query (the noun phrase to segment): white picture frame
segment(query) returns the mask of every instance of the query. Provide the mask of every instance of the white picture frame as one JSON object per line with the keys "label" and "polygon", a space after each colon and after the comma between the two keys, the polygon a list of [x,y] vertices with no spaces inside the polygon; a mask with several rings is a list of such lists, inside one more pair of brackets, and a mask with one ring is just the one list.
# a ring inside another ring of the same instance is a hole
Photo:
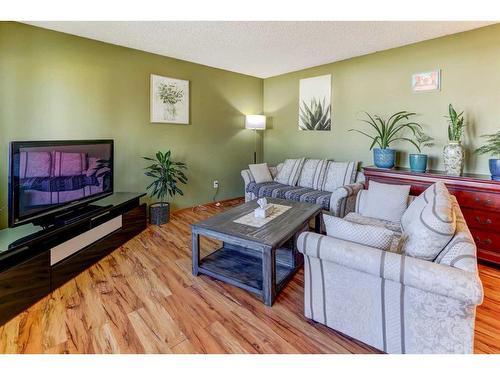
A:
{"label": "white picture frame", "polygon": [[302,131],[330,131],[332,126],[331,111],[331,102],[332,76],[329,74],[309,78],[301,79],[299,83],[299,110],[298,129]]}
{"label": "white picture frame", "polygon": [[413,74],[411,82],[413,92],[431,92],[440,91],[441,87],[441,69],[436,69],[431,71],[417,73]]}
{"label": "white picture frame", "polygon": [[189,89],[189,81],[151,74],[150,79],[150,123],[189,124],[189,100],[190,96]]}

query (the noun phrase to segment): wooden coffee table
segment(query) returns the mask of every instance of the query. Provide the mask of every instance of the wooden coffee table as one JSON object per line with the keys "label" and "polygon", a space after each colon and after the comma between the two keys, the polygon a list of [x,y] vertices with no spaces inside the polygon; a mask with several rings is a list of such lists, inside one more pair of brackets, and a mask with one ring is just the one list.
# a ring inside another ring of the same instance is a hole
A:
{"label": "wooden coffee table", "polygon": [[[255,200],[245,203],[192,225],[192,269],[193,275],[204,274],[254,293],[260,296],[266,305],[271,306],[277,295],[303,263],[303,256],[297,251],[296,241],[299,234],[308,229],[310,220],[315,217],[315,230],[319,233],[321,206],[304,202],[297,202],[278,199],[268,198],[268,202],[291,207],[287,211],[260,227],[236,223],[234,221],[252,212],[258,206]],[[222,247],[200,260],[200,235],[208,237],[222,241]]]}

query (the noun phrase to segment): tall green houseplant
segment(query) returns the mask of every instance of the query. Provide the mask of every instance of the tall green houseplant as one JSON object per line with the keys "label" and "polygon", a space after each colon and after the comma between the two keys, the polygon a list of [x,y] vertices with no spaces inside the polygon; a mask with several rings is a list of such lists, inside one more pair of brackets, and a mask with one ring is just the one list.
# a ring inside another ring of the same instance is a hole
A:
{"label": "tall green houseplant", "polygon": [[[395,150],[389,147],[394,141],[403,141],[412,143],[420,152],[420,147],[414,140],[403,134],[405,130],[409,130],[415,138],[418,131],[423,130],[420,124],[411,120],[416,113],[405,111],[399,111],[391,116],[386,120],[377,115],[371,115],[365,111],[366,119],[361,119],[364,123],[368,124],[373,131],[371,134],[357,129],[351,129],[348,131],[355,131],[371,139],[370,150],[374,150],[374,162],[377,167],[384,168],[393,168],[395,160]],[[380,148],[373,148],[376,144]]]}
{"label": "tall green houseplant", "polygon": [[156,152],[155,158],[147,157],[142,158],[153,163],[145,168],[145,175],[154,180],[146,187],[150,192],[150,196],[158,198],[161,201],[150,205],[150,223],[158,225],[167,223],[169,219],[169,204],[166,200],[175,196],[176,194],[183,195],[183,191],[179,188],[178,183],[186,184],[188,180],[184,172],[187,168],[185,163],[172,160],[171,155],[171,150],[164,153],[160,151]]}
{"label": "tall green houseplant", "polygon": [[448,120],[448,143],[443,150],[443,157],[446,174],[458,176],[462,174],[464,163],[465,151],[461,143],[466,125],[463,111],[459,113],[455,110],[452,104],[449,104],[448,109],[448,115],[446,116]]}

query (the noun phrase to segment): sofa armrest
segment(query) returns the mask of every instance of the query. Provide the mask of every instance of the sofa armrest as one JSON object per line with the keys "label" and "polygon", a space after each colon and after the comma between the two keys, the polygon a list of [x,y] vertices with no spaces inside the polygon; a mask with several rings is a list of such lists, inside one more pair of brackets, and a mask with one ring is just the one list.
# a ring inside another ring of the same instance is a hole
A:
{"label": "sofa armrest", "polygon": [[244,181],[245,190],[246,192],[246,188],[250,182],[254,182],[255,181],[249,169],[246,169],[241,171],[241,177],[242,177]]}
{"label": "sofa armrest", "polygon": [[334,216],[340,217],[344,217],[348,213],[354,211],[357,193],[365,188],[363,182],[356,182],[356,183],[345,185],[336,189],[332,194],[330,198],[330,212],[332,212]]}
{"label": "sofa armrest", "polygon": [[471,305],[481,304],[483,297],[482,285],[477,273],[465,271],[452,267],[399,254],[388,252],[360,244],[310,232],[304,232],[299,237],[297,241],[298,250],[306,256],[316,258],[335,263],[344,267],[367,273],[388,280],[431,293],[437,294],[456,299]]}

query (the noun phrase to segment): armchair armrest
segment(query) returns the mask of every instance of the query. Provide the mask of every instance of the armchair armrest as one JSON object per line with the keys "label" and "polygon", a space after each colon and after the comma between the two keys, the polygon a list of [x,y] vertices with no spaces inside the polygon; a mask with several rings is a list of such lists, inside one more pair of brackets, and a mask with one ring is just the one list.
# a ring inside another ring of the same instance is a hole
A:
{"label": "armchair armrest", "polygon": [[298,250],[306,256],[320,259],[388,280],[431,293],[437,294],[456,299],[471,305],[481,304],[483,297],[483,291],[481,282],[477,274],[452,267],[399,254],[388,252],[360,244],[310,232],[304,232],[299,237],[297,241]]}
{"label": "armchair armrest", "polygon": [[344,217],[348,213],[354,211],[357,193],[364,188],[364,184],[361,182],[357,182],[352,184],[342,186],[336,189],[332,194],[330,198],[330,210],[335,216],[340,217]]}

